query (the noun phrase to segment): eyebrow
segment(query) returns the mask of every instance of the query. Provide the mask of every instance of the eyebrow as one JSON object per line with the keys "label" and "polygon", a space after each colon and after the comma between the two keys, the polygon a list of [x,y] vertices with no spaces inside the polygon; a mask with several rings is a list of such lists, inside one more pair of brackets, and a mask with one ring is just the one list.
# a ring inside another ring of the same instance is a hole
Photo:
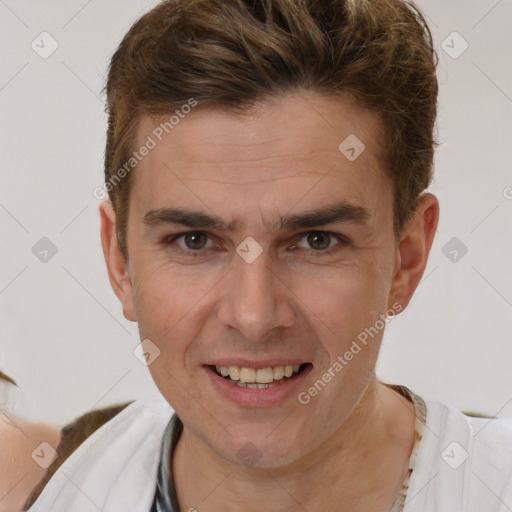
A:
{"label": "eyebrow", "polygon": [[[270,228],[271,231],[281,231],[312,228],[342,222],[349,222],[362,224],[370,218],[369,210],[361,206],[342,202],[305,212],[282,217],[277,224]],[[245,223],[238,219],[227,223],[218,216],[184,208],[171,208],[166,207],[147,211],[142,222],[149,227],[154,227],[165,224],[177,224],[197,229],[204,228],[233,233],[243,228]]]}

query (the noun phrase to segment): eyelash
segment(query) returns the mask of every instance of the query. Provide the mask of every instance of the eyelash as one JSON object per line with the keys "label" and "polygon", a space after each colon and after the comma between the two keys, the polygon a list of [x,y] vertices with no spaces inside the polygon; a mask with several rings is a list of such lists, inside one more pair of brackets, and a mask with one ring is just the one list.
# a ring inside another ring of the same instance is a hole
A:
{"label": "eyelash", "polygon": [[[316,230],[300,233],[296,238],[299,242],[310,234],[324,234],[328,235],[332,238],[335,238],[339,243],[327,249],[321,250],[309,249],[316,255],[313,257],[318,257],[324,255],[329,255],[335,251],[338,250],[340,245],[347,245],[351,242],[347,238],[339,234],[331,232]],[[163,242],[164,245],[168,247],[177,240],[189,234],[202,234],[206,236],[211,240],[212,239],[207,232],[201,231],[189,231],[177,234],[176,234],[166,238]],[[178,246],[178,249],[173,249],[188,256],[197,257],[201,256],[201,254],[205,249],[199,249],[195,250],[191,249],[184,249]],[[297,247],[295,243],[293,247]]]}

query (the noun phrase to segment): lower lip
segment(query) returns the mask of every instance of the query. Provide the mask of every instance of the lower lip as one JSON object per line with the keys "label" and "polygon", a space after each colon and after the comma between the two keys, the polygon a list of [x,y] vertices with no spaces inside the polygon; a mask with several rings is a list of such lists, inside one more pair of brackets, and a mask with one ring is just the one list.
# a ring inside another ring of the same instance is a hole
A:
{"label": "lower lip", "polygon": [[278,405],[292,396],[296,396],[306,377],[312,369],[312,365],[310,364],[294,377],[274,386],[266,388],[245,388],[234,385],[224,378],[218,375],[208,367],[204,366],[203,369],[211,380],[214,388],[217,391],[223,396],[238,405],[245,407],[266,407]]}

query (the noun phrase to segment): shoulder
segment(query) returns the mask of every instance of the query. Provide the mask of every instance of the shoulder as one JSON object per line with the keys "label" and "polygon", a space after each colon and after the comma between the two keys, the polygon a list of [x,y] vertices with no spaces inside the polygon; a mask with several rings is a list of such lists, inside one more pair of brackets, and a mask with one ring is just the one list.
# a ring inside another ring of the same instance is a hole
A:
{"label": "shoulder", "polygon": [[472,472],[477,475],[480,470],[484,477],[489,474],[498,475],[498,473],[507,480],[512,494],[512,419],[502,419],[490,417],[478,417],[473,415],[466,418],[471,428],[471,436],[472,440],[470,457],[472,457]]}
{"label": "shoulder", "polygon": [[156,470],[163,432],[172,415],[172,409],[162,397],[150,397],[90,411],[62,429],[62,439],[57,450],[57,456],[39,484],[32,492],[23,510],[47,511],[50,506],[52,510],[71,510],[82,497],[77,489],[87,489],[87,495],[96,503],[103,503],[107,495],[118,492],[124,493],[124,501],[130,492],[136,492],[147,473],[149,468]]}
{"label": "shoulder", "polygon": [[504,468],[512,474],[512,419],[499,418],[470,411],[462,411],[444,404],[435,402],[427,402],[427,409],[431,415],[430,426],[439,432],[439,440],[451,438],[455,440],[460,439],[468,451],[468,459],[471,455],[476,463],[484,455],[485,459],[505,457],[507,462]]}
{"label": "shoulder", "polygon": [[46,423],[31,422],[13,416],[4,411],[0,415],[0,450],[2,463],[0,465],[0,512],[10,512],[26,510],[33,500],[37,496],[56,470],[82,442],[87,439],[90,435],[124,409],[130,403],[126,403],[91,411],[83,415],[70,424],[63,427]]}
{"label": "shoulder", "polygon": [[26,497],[26,502],[23,510],[27,510],[35,501],[48,482],[57,470],[84,441],[97,430],[117,415],[133,402],[127,402],[99,409],[92,410],[79,417],[72,422],[61,429],[59,442],[56,449],[55,459],[47,469],[37,485],[32,487],[30,495]]}
{"label": "shoulder", "polygon": [[10,512],[22,510],[23,505],[34,487],[41,481],[46,471],[46,461],[49,453],[58,446],[61,438],[60,426],[43,423],[32,423],[0,413],[0,452],[2,456],[2,462],[0,466],[0,512]]}
{"label": "shoulder", "polygon": [[415,498],[407,511],[428,509],[435,502],[442,510],[444,505],[448,509],[472,511],[502,512],[502,503],[512,502],[512,420],[480,416],[474,413],[466,413],[442,403],[425,400],[427,408],[426,425],[411,479],[410,492]]}

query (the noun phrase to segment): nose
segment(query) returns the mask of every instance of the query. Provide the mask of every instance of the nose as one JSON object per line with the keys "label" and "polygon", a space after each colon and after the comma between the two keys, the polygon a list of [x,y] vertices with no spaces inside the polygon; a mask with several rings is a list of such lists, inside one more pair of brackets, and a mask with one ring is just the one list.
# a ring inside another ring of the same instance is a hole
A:
{"label": "nose", "polygon": [[272,331],[281,328],[291,327],[294,321],[293,294],[285,282],[284,278],[279,276],[278,270],[273,268],[266,250],[250,264],[237,254],[234,255],[233,268],[222,282],[222,295],[217,315],[220,322],[225,326],[238,330],[241,336],[249,342],[255,343],[264,341]]}

